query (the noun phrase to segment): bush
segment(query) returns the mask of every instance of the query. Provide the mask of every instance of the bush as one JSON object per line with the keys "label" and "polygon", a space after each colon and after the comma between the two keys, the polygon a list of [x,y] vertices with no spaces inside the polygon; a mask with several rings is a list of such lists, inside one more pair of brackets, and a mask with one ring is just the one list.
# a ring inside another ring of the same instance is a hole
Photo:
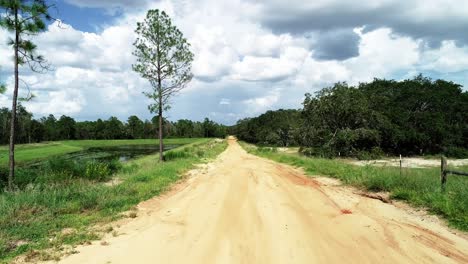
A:
{"label": "bush", "polygon": [[463,148],[459,147],[448,147],[444,152],[444,153],[447,157],[456,158],[460,158],[460,159],[464,158],[468,158],[468,149]]}

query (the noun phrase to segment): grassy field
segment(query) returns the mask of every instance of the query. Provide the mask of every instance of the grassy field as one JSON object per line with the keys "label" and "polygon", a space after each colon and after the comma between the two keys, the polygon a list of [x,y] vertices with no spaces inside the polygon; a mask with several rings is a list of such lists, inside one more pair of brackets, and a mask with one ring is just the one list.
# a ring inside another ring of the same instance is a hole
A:
{"label": "grassy field", "polygon": [[[441,216],[447,220],[450,226],[461,230],[468,231],[468,177],[450,176],[449,177],[445,192],[441,192],[440,181],[440,168],[408,169],[400,176],[399,168],[387,167],[363,166],[363,167],[347,164],[341,161],[328,159],[322,159],[306,157],[295,154],[280,153],[270,148],[260,148],[244,143],[240,144],[250,153],[279,162],[303,168],[309,176],[322,175],[340,179],[342,183],[351,185],[367,190],[377,192],[382,191],[391,193],[391,198],[403,200],[415,206],[420,207],[427,208],[430,212]],[[464,171],[468,171],[468,167],[459,167],[458,169]]]}
{"label": "grassy field", "polygon": [[[79,179],[62,183],[33,186],[23,191],[0,194],[0,263],[6,262],[19,255],[23,254],[36,260],[43,260],[56,259],[66,251],[71,249],[65,245],[73,245],[82,244],[98,238],[105,232],[113,232],[111,227],[106,227],[102,230],[89,227],[95,227],[123,217],[135,217],[135,212],[124,215],[123,213],[135,207],[139,202],[149,199],[162,193],[175,182],[180,179],[184,172],[194,167],[194,164],[206,162],[215,157],[227,147],[227,143],[206,139],[202,139],[193,143],[166,152],[167,162],[161,164],[156,161],[156,155],[146,156],[124,164],[122,169],[114,177],[120,184],[112,186],[102,183]],[[79,147],[84,147],[81,141]]]}
{"label": "grassy field", "polygon": [[[105,147],[129,145],[145,145],[158,144],[159,141],[154,139],[138,139],[134,140],[83,140],[61,141],[32,144],[16,145],[15,158],[18,164],[30,161],[47,158],[53,156],[66,154],[83,150],[92,147]],[[175,139],[165,139],[163,143],[170,145],[189,144],[201,140],[196,138],[177,138]],[[8,146],[0,146],[0,166],[6,166],[8,162]]]}

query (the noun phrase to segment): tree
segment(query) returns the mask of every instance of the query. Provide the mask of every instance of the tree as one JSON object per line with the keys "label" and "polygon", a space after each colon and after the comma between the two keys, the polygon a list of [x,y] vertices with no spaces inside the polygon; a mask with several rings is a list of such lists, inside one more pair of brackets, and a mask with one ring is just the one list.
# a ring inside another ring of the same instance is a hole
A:
{"label": "tree", "polygon": [[59,138],[57,126],[57,121],[55,117],[52,114],[47,117],[42,117],[40,121],[44,126],[45,132],[45,140],[48,141],[53,141],[58,139]]}
{"label": "tree", "polygon": [[142,138],[143,134],[144,126],[143,120],[142,122],[137,116],[133,115],[129,117],[127,121],[127,127],[129,136],[133,139]]}
{"label": "tree", "polygon": [[59,139],[64,140],[70,140],[75,139],[76,129],[76,123],[74,119],[70,117],[63,115],[62,115],[58,121],[57,124],[57,132],[59,136]]}
{"label": "tree", "polygon": [[187,83],[192,79],[191,66],[194,56],[190,49],[190,45],[179,30],[172,24],[171,20],[167,14],[158,10],[149,10],[144,21],[137,24],[136,32],[139,36],[134,44],[135,48],[134,54],[138,60],[133,66],[134,71],[138,72],[143,78],[148,79],[152,87],[151,92],[145,92],[146,96],[155,102],[148,106],[151,113],[157,113],[159,120],[159,133],[160,161],[164,161],[163,150],[163,111],[170,109],[169,103],[170,98],[186,86]]}
{"label": "tree", "polygon": [[298,132],[302,119],[298,110],[286,110],[281,109],[274,111],[269,111],[257,117],[241,120],[240,119],[233,128],[231,132],[235,134],[240,140],[244,140],[255,144],[273,146],[280,146],[284,147],[293,145],[297,145]]}
{"label": "tree", "polygon": [[14,53],[14,76],[15,84],[13,92],[12,105],[12,113],[10,129],[9,165],[8,188],[12,190],[13,186],[15,163],[14,155],[15,145],[15,127],[18,97],[19,83],[19,66],[27,64],[32,71],[39,72],[48,68],[44,57],[40,55],[36,55],[36,45],[30,40],[26,38],[45,30],[46,25],[43,21],[52,19],[48,12],[49,7],[44,0],[0,0],[0,8],[5,10],[5,14],[0,19],[0,26],[5,28],[14,34],[14,39],[10,39],[8,44],[13,47]]}
{"label": "tree", "polygon": [[122,122],[116,117],[111,116],[106,122],[105,120],[105,138],[108,139],[121,139],[125,137],[124,126]]}
{"label": "tree", "polygon": [[461,89],[461,85],[441,80],[434,81],[420,75],[412,79],[399,81],[376,79],[369,83],[361,83],[357,86],[349,86],[344,83],[337,83],[332,87],[321,90],[315,96],[307,95],[305,100],[302,114],[304,121],[301,127],[301,146],[306,148],[309,153],[332,157],[338,155],[361,157],[376,157],[383,152],[394,155],[402,154],[407,155],[436,154],[443,153],[450,156],[459,157],[464,157],[468,155],[468,151],[464,149],[468,138],[466,133],[468,125],[468,101],[464,100],[468,94]]}

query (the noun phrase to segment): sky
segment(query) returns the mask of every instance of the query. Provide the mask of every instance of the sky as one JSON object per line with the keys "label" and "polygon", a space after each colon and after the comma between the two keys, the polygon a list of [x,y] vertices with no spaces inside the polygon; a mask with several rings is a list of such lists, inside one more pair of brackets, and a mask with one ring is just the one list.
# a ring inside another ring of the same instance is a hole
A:
{"label": "sky", "polygon": [[[194,0],[57,0],[51,13],[62,21],[61,25],[52,22],[45,32],[34,37],[38,50],[53,65],[53,70],[43,74],[33,74],[25,68],[20,69],[22,82],[20,94],[26,96],[29,88],[37,97],[23,105],[37,117],[53,114],[57,116],[67,115],[79,120],[106,119],[113,115],[125,121],[132,114],[144,119],[152,117],[146,106],[151,102],[141,93],[150,89],[149,83],[132,70],[136,22],[142,21],[148,9],[165,9],[190,43],[195,57],[192,68],[194,77],[190,84],[172,100],[172,108],[166,114],[170,120],[186,119],[201,120],[207,117],[218,122],[230,125],[243,118],[256,116],[268,110],[284,108],[300,109],[305,93],[313,93],[336,82],[355,84],[381,78],[401,80],[413,77],[420,73],[432,78],[447,79],[468,87],[468,1],[448,0],[316,0],[312,1],[296,0]],[[13,82],[12,49],[6,45],[10,33],[0,29],[0,79],[8,85],[7,93],[0,96],[0,107],[10,107]]]}

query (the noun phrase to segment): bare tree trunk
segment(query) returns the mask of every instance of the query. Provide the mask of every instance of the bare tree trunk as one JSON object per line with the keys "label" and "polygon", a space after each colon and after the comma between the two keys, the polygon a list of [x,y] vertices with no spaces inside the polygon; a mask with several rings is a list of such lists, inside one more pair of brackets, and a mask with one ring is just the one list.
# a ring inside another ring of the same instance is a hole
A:
{"label": "bare tree trunk", "polygon": [[159,153],[159,161],[162,162],[164,161],[164,157],[163,150],[164,152],[163,137],[163,114],[162,99],[162,95],[160,92],[159,101]]}
{"label": "bare tree trunk", "polygon": [[[15,146],[16,116],[17,106],[17,102],[19,86],[19,54],[18,49],[19,37],[19,33],[16,29],[15,36],[15,44],[14,48],[15,52],[14,58],[15,68],[15,84],[13,96],[12,101],[11,122],[10,131],[9,157],[9,168],[8,187],[11,192],[13,189],[13,182],[15,174],[15,160],[14,156]],[[18,20],[18,12],[16,9],[15,16],[15,24]]]}

